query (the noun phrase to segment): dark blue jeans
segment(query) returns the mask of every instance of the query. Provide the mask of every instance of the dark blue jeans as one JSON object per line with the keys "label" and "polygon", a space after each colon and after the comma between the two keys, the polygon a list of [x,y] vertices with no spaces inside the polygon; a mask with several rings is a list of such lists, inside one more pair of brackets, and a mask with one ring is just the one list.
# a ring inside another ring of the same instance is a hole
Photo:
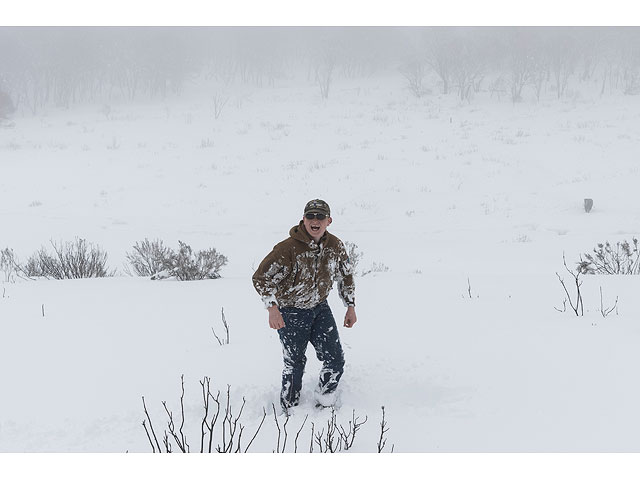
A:
{"label": "dark blue jeans", "polygon": [[344,361],[343,349],[340,343],[337,326],[327,300],[310,309],[302,309],[290,307],[279,308],[286,326],[278,330],[283,349],[284,365],[282,376],[281,405],[286,409],[298,404],[302,385],[302,379],[307,358],[305,354],[309,342],[313,345],[317,357],[323,364],[320,374],[318,389],[319,394],[329,394],[334,392],[343,373]]}

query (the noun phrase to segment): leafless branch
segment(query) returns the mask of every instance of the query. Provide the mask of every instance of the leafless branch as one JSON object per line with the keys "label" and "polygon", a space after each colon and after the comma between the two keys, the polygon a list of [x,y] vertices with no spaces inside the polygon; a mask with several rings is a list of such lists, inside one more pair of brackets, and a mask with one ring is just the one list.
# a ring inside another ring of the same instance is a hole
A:
{"label": "leafless branch", "polygon": [[[152,422],[149,415],[144,398],[144,396],[142,396],[143,405],[145,414],[149,423],[149,426],[153,435],[154,440],[155,440],[158,451],[158,453],[161,453],[162,451],[159,444],[157,437],[153,428]],[[146,427],[145,425],[145,429],[146,431]],[[152,446],[153,448],[153,444],[152,442]],[[155,449],[153,449],[154,451],[155,453]]]}
{"label": "leafless branch", "polygon": [[181,439],[181,445],[186,448],[187,452],[191,449],[189,446],[184,435],[183,430],[185,421],[184,408],[184,396],[185,392],[184,387],[184,373],[181,377],[181,396],[180,400],[181,410],[181,424],[179,430],[180,435]]}
{"label": "leafless branch", "polygon": [[164,434],[163,443],[164,443],[166,451],[166,453],[172,453],[172,447],[170,442],[169,439],[167,431],[165,429]]}
{"label": "leafless branch", "polygon": [[553,308],[555,309],[559,312],[563,313],[566,312],[566,306],[567,298],[563,299],[563,308],[561,311],[559,308],[555,307]]}
{"label": "leafless branch", "polygon": [[287,414],[286,419],[283,425],[283,430],[284,436],[282,448],[282,453],[285,453],[287,440],[287,435],[288,437],[287,430],[287,425],[290,419],[290,415],[288,415]]}
{"label": "leafless branch", "polygon": [[220,339],[216,333],[213,327],[211,328],[214,335],[219,344],[220,345],[229,344],[229,327],[224,314],[224,308],[222,308],[222,312],[221,314],[222,318],[222,322],[225,330],[226,335],[226,339]]}
{"label": "leafless branch", "polygon": [[566,263],[565,256],[563,252],[563,261],[565,268],[574,279],[576,290],[576,294],[575,305],[564,281],[556,271],[556,274],[565,292],[568,301],[572,309],[577,316],[584,316],[584,309],[581,290],[582,282],[579,278],[581,271],[579,270],[575,273],[569,269]]}
{"label": "leafless branch", "polygon": [[[190,449],[183,432],[184,422],[184,374],[181,377],[181,385],[182,391],[180,400],[181,406],[181,424],[178,433],[176,433],[175,428],[173,417],[173,413],[169,410],[165,401],[162,402],[165,410],[169,418],[168,423],[169,432],[176,442],[179,449],[184,453],[188,453]],[[180,436],[177,436],[179,432]]]}
{"label": "leafless branch", "polygon": [[382,412],[381,431],[379,439],[377,449],[378,447],[378,453],[382,453],[385,447],[387,440],[385,437],[386,434],[389,430],[387,423],[385,419],[385,408],[386,407],[382,406]]}
{"label": "leafless branch", "polygon": [[274,403],[272,403],[273,410],[274,414],[274,419],[278,432],[277,444],[277,448],[274,453],[280,453],[280,447],[281,429],[277,418],[277,414]]}
{"label": "leafless branch", "polygon": [[240,410],[236,418],[234,420],[231,408],[229,408],[228,418],[227,422],[229,430],[229,440],[226,446],[224,446],[224,453],[230,453],[233,449],[234,442],[236,437],[236,433],[239,425],[240,429],[239,435],[237,441],[238,442],[237,449],[238,451],[240,448],[240,441],[242,432],[245,428],[240,424],[238,423],[240,419],[246,403],[246,400],[243,396],[243,402],[241,406]]}
{"label": "leafless branch", "polygon": [[146,424],[146,420],[143,420],[142,423],[143,427],[145,430],[146,434],[151,446],[152,446],[152,453],[156,453],[156,449],[153,443]]}
{"label": "leafless branch", "polygon": [[352,419],[349,423],[349,429],[347,432],[342,425],[339,425],[339,433],[343,441],[345,446],[345,450],[349,450],[352,446],[355,439],[356,434],[363,424],[365,424],[368,419],[366,415],[364,421],[358,422],[359,418],[355,416],[355,408],[352,414]]}
{"label": "leafless branch", "polygon": [[266,408],[265,410],[263,406],[263,417],[254,435],[244,451],[246,453],[254,440],[257,436],[266,418]]}
{"label": "leafless branch", "polygon": [[204,443],[206,436],[206,430],[210,432],[208,423],[209,405],[210,382],[209,378],[205,376],[200,382],[202,389],[203,400],[204,410],[204,414],[201,425],[201,440],[200,453],[204,453]]}
{"label": "leafless branch", "polygon": [[219,390],[215,398],[210,392],[207,384],[207,394],[209,399],[213,399],[216,404],[216,412],[213,416],[210,422],[207,426],[209,432],[208,453],[212,453],[213,431],[216,423],[219,416],[221,405],[219,400],[220,392]]}
{"label": "leafless branch", "polygon": [[616,299],[614,304],[611,308],[607,308],[609,309],[603,307],[603,301],[602,288],[600,285],[600,311],[603,317],[607,316],[615,310],[617,311],[618,296],[616,296]]}
{"label": "leafless branch", "polygon": [[297,453],[297,446],[298,438],[300,434],[303,429],[308,417],[308,413],[305,417],[303,422],[301,426],[296,435],[294,442],[294,453]]}
{"label": "leafless branch", "polygon": [[326,434],[324,427],[320,432],[315,434],[315,439],[321,452],[326,453],[335,453],[342,450],[343,443],[343,439],[338,430],[335,408],[331,408],[331,415],[327,422]]}

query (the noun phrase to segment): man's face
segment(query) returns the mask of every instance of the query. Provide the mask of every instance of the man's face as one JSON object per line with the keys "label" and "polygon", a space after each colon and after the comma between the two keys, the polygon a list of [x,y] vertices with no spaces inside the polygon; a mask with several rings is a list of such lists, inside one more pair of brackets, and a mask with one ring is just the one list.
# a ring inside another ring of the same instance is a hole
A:
{"label": "man's face", "polygon": [[318,219],[314,213],[312,219],[308,218],[306,214],[303,218],[304,225],[307,231],[315,241],[318,241],[324,234],[327,228],[331,224],[332,220],[331,217],[326,217],[322,220]]}

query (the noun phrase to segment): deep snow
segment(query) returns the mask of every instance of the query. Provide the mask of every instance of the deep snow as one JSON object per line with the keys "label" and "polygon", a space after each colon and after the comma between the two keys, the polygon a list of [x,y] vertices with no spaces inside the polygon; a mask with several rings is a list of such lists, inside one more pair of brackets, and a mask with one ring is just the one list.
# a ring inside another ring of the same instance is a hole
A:
{"label": "deep snow", "polygon": [[[254,267],[300,218],[305,201],[319,196],[331,204],[334,220],[329,230],[364,253],[358,271],[382,263],[390,270],[356,277],[357,325],[350,330],[339,327],[348,365],[341,384],[340,422],[347,424],[352,412],[367,418],[352,451],[375,452],[383,404],[389,424],[388,443],[397,452],[508,452],[639,451],[640,393],[636,380],[639,332],[638,277],[584,277],[585,317],[555,311],[565,297],[555,273],[570,279],[562,264],[563,252],[570,266],[599,242],[629,239],[640,231],[640,212],[633,197],[638,180],[640,98],[591,94],[597,87],[583,84],[571,97],[558,101],[551,92],[539,105],[530,98],[518,105],[483,94],[463,105],[452,96],[411,97],[398,73],[361,80],[337,80],[328,101],[321,101],[316,87],[291,80],[286,87],[233,90],[219,120],[213,119],[211,97],[219,86],[199,86],[178,99],[113,106],[107,116],[100,105],[15,116],[10,127],[0,128],[0,248],[11,247],[22,260],[47,242],[83,237],[109,251],[109,264],[121,270],[115,278],[60,281],[5,281],[0,298],[0,452],[147,452],[151,450],[142,426],[144,396],[158,432],[166,425],[161,400],[178,413],[181,373],[185,376],[186,429],[193,451],[198,444],[202,407],[199,380],[210,375],[215,391],[231,386],[232,399],[248,401],[242,416],[247,441],[278,394],[282,358],[276,333],[268,328],[267,315],[250,282]],[[230,258],[222,279],[196,282],[152,281],[122,274],[126,251],[143,238],[160,238],[175,248],[181,239],[196,249],[214,247]],[[310,347],[301,408],[292,416],[289,433],[297,431],[306,415],[319,426],[329,413],[313,410],[311,396],[319,366]],[[277,433],[271,413],[250,451],[272,452]],[[221,332],[221,307],[230,325],[230,345],[219,346],[210,329]],[[619,296],[618,311],[605,318],[599,313],[601,285],[608,306]],[[329,299],[339,325],[345,310],[334,291]],[[585,197],[594,198],[594,210],[587,215],[581,206]]]}

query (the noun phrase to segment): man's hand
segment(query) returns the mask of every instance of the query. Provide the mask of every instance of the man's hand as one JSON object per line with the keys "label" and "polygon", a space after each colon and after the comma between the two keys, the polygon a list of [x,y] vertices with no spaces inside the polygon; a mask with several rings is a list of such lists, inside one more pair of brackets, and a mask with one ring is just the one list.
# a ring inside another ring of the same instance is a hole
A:
{"label": "man's hand", "polygon": [[273,305],[268,308],[269,316],[269,326],[273,329],[277,330],[284,327],[285,325],[283,318],[281,314],[277,305]]}
{"label": "man's hand", "polygon": [[353,306],[348,306],[344,321],[344,326],[348,328],[351,328],[357,321],[357,319],[355,309]]}

